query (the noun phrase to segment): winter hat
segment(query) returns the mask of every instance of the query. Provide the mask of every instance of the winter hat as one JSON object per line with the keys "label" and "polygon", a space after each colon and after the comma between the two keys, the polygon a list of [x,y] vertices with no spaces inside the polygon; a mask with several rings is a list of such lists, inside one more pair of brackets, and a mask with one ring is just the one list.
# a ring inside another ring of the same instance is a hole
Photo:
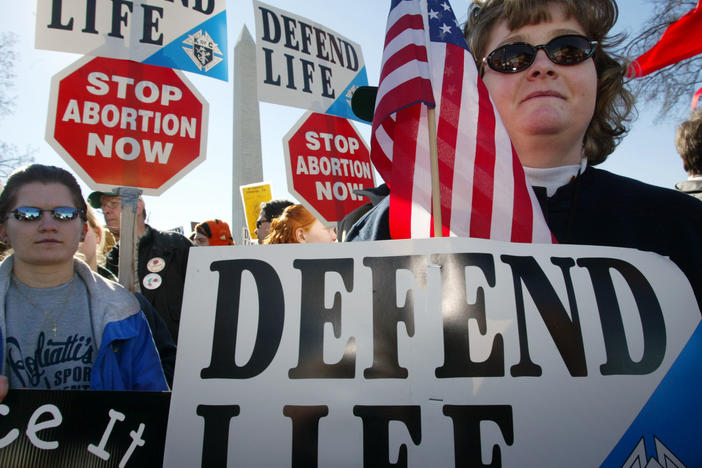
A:
{"label": "winter hat", "polygon": [[234,245],[234,241],[227,223],[218,219],[205,221],[195,226],[195,231],[209,238],[209,246]]}

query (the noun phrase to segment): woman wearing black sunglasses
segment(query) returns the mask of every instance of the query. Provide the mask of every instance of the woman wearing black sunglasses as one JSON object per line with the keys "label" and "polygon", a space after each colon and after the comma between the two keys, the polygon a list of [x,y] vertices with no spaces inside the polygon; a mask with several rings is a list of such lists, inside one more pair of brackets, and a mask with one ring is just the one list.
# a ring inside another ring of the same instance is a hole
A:
{"label": "woman wearing black sunglasses", "polygon": [[638,248],[668,256],[688,275],[698,300],[702,305],[702,204],[674,191],[649,185],[591,167],[605,160],[628,130],[626,124],[633,106],[633,98],[624,86],[626,65],[608,50],[614,41],[607,35],[617,19],[618,11],[615,0],[474,0],[464,32],[473,55],[524,168],[528,181],[534,186],[549,227],[560,243],[601,245]]}
{"label": "woman wearing black sunglasses", "polygon": [[[0,239],[14,250],[0,265],[0,373],[9,380],[9,388],[124,390],[166,390],[167,386],[150,330],[134,296],[117,284],[103,279],[83,262],[74,258],[77,247],[87,231],[85,202],[75,178],[65,170],[55,167],[35,164],[14,172],[9,178],[0,196]],[[0,397],[4,386],[4,377],[0,383]]]}

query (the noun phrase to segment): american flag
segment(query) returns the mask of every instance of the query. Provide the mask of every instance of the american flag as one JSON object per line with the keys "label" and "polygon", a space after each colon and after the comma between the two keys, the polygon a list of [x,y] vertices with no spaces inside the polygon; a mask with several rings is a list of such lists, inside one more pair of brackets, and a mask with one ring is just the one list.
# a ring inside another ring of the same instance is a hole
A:
{"label": "american flag", "polygon": [[378,171],[391,188],[390,203],[390,229],[392,238],[422,238],[433,236],[431,172],[427,115],[429,107],[435,109],[436,117],[442,227],[442,235],[485,238],[507,241],[551,243],[553,239],[532,189],[527,184],[523,170],[505,129],[481,80],[458,23],[447,0],[392,0],[387,26],[380,80],[372,128],[371,157]]}

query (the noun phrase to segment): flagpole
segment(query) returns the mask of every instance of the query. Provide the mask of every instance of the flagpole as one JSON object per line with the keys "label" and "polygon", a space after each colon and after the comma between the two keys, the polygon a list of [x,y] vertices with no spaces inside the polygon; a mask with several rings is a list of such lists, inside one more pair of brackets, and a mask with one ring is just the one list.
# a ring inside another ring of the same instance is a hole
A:
{"label": "flagpole", "polygon": [[427,110],[430,156],[431,177],[432,191],[432,208],[434,233],[434,237],[443,237],[442,228],[440,189],[438,157],[437,134],[436,127],[435,108],[432,107]]}

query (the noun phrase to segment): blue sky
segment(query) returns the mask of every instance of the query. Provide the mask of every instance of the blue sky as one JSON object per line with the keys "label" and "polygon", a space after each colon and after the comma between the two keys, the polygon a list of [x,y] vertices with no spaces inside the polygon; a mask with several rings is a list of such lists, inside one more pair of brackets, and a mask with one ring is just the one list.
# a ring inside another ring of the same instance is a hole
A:
{"label": "blue sky", "polygon": [[[182,225],[188,231],[191,221],[218,218],[231,221],[232,175],[232,147],[233,81],[225,82],[192,74],[186,75],[209,102],[210,110],[207,160],[158,197],[145,197],[150,224],[162,230]],[[45,141],[45,128],[51,76],[80,58],[77,54],[34,49],[35,1],[0,0],[8,13],[0,17],[0,31],[13,31],[19,36],[16,86],[13,91],[16,96],[16,112],[0,122],[0,135],[3,140],[23,148],[30,146],[37,149],[35,162],[70,168]],[[638,103],[640,118],[633,123],[631,132],[602,167],[611,171],[668,188],[686,177],[673,143],[677,119],[654,124],[655,106]],[[267,3],[325,25],[361,45],[370,83],[377,84],[379,73],[386,17],[389,4],[378,0],[357,0],[353,2],[337,0],[268,0]],[[293,198],[288,192],[283,157],[282,138],[303,114],[305,110],[260,102],[264,180],[273,184],[273,197]],[[230,56],[244,24],[253,36],[255,29],[252,3],[247,0],[227,0],[227,12]],[[638,0],[619,0],[620,18],[616,30],[635,34],[652,11],[651,3]],[[465,20],[469,0],[449,0],[459,21]],[[355,124],[368,143],[370,135],[370,125]],[[91,190],[82,184],[86,196]]]}

